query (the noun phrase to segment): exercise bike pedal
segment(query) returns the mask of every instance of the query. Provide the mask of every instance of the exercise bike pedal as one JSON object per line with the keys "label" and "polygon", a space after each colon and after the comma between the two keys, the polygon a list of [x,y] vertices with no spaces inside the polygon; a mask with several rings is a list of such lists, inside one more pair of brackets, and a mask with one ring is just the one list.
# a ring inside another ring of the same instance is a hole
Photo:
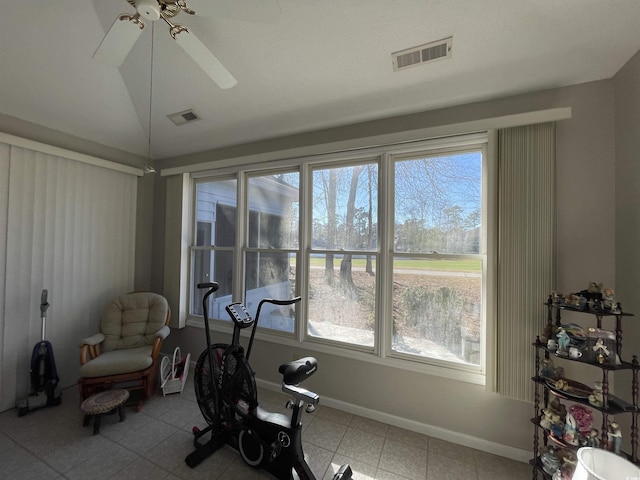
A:
{"label": "exercise bike pedal", "polygon": [[353,473],[351,467],[348,465],[342,465],[333,477],[333,480],[348,480],[352,478]]}

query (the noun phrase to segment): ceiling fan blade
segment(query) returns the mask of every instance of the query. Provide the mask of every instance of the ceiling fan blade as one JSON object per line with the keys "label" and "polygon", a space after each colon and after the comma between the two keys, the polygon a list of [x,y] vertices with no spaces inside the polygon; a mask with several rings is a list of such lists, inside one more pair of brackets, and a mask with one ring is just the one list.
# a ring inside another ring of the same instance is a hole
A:
{"label": "ceiling fan blade", "polygon": [[141,34],[145,24],[139,19],[139,15],[133,15],[123,14],[117,18],[98,47],[93,56],[94,59],[103,64],[119,67],[123,62]]}
{"label": "ceiling fan blade", "polygon": [[187,5],[197,15],[209,17],[215,17],[260,23],[276,23],[279,19],[281,12],[278,0],[186,0]]}
{"label": "ceiling fan blade", "polygon": [[184,50],[209,76],[221,89],[229,89],[236,85],[237,81],[233,76],[226,68],[200,40],[191,32],[186,28],[175,34],[174,39]]}

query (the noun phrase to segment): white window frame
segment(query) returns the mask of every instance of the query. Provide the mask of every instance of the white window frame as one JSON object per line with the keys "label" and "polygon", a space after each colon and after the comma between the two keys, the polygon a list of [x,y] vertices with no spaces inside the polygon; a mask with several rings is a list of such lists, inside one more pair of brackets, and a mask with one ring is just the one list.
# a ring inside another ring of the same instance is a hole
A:
{"label": "white window frame", "polygon": [[[257,337],[262,340],[289,345],[305,353],[323,352],[390,366],[431,374],[482,385],[486,384],[486,374],[491,364],[490,354],[495,344],[493,337],[495,278],[495,244],[489,232],[495,224],[495,200],[492,193],[495,188],[495,149],[489,145],[491,136],[485,132],[345,152],[296,158],[270,162],[267,169],[264,164],[248,164],[192,174],[191,181],[215,180],[233,177],[237,180],[238,197],[237,206],[237,240],[236,248],[239,253],[234,256],[233,298],[242,299],[244,284],[244,256],[248,250],[245,231],[246,227],[245,211],[248,178],[299,169],[300,175],[300,224],[296,290],[304,295],[308,288],[308,255],[311,239],[311,223],[305,220],[311,216],[301,213],[309,211],[311,203],[311,176],[314,169],[368,162],[379,157],[379,176],[378,195],[385,201],[378,204],[378,226],[382,223],[383,212],[393,212],[393,193],[392,157],[402,155],[483,145],[482,188],[483,196],[482,219],[483,245],[486,255],[483,267],[481,365],[476,366],[402,354],[392,351],[391,342],[392,321],[390,317],[381,322],[392,305],[390,284],[392,275],[393,251],[393,228],[386,228],[386,234],[379,233],[376,261],[377,290],[375,343],[373,349],[307,336],[307,308],[305,302],[298,308],[296,326],[293,333],[258,330]],[[231,331],[229,322],[211,320],[214,329],[227,333]],[[202,317],[189,317],[187,325],[202,326]],[[190,230],[195,236],[195,212]],[[196,194],[193,187],[193,203]]]}
{"label": "white window frame", "polygon": [[[384,328],[383,336],[384,340],[382,356],[429,364],[451,370],[457,370],[477,375],[484,376],[487,368],[487,354],[486,350],[488,331],[487,326],[493,295],[488,295],[488,292],[495,292],[495,276],[490,270],[489,265],[495,253],[490,246],[488,231],[496,220],[495,206],[491,207],[489,193],[495,190],[496,186],[491,181],[496,162],[489,158],[489,136],[484,133],[469,135],[455,139],[452,145],[445,139],[426,142],[423,149],[411,149],[395,151],[388,153],[384,163],[387,169],[385,181],[387,186],[386,205],[388,221],[386,227],[386,242],[382,257],[387,274],[384,278],[386,284],[381,287],[385,302],[385,315],[390,318],[393,301],[392,297],[393,267],[394,260],[398,258],[453,259],[469,259],[482,260],[481,285],[481,360],[478,366],[452,362],[429,357],[420,357],[399,352],[393,350],[391,332],[393,325],[392,319],[381,323],[385,323],[379,328]],[[421,156],[448,155],[471,150],[482,152],[481,205],[481,251],[477,254],[447,254],[403,253],[395,252],[394,245],[395,194],[395,162],[407,158],[417,158]]]}
{"label": "white window frame", "polygon": [[[344,154],[328,155],[310,158],[306,163],[305,177],[307,188],[303,193],[306,199],[305,206],[308,218],[312,218],[311,212],[312,206],[312,190],[311,186],[314,171],[318,170],[365,164],[376,163],[378,167],[378,176],[380,180],[380,171],[382,167],[382,150],[375,153],[365,150],[346,155]],[[376,260],[376,296],[380,298],[380,275],[378,266],[380,261],[380,236],[379,236],[376,249],[371,251],[365,250],[360,251],[350,250],[332,250],[312,248],[312,221],[304,223],[303,249],[305,270],[304,275],[304,289],[299,290],[308,295],[310,273],[309,256],[312,252],[322,254],[333,253],[337,255],[370,253]],[[302,333],[301,339],[312,344],[327,345],[340,348],[372,354],[379,356],[381,351],[380,343],[383,338],[378,327],[381,310],[377,301],[375,308],[376,327],[373,332],[374,338],[374,346],[368,346],[348,343],[330,339],[326,339],[308,335],[308,302],[305,302],[303,319],[301,327]],[[380,226],[381,218],[381,204],[378,199],[376,223]],[[377,191],[380,199],[380,184]]]}

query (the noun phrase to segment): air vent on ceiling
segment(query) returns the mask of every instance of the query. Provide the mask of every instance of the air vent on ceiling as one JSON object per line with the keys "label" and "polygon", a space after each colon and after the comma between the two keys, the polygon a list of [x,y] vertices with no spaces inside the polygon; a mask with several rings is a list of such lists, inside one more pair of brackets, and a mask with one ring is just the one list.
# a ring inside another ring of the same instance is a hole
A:
{"label": "air vent on ceiling", "polygon": [[200,119],[192,110],[188,110],[168,115],[168,118],[176,125],[182,125],[196,121]]}
{"label": "air vent on ceiling", "polygon": [[450,58],[452,53],[452,36],[441,40],[403,50],[392,54],[393,67],[394,71],[399,71],[419,65],[446,58]]}

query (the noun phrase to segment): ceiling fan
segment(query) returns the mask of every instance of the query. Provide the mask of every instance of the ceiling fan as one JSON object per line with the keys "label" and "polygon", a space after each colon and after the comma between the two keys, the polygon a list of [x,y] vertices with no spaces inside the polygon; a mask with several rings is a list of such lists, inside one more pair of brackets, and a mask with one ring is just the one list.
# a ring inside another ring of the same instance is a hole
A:
{"label": "ceiling fan", "polygon": [[280,12],[278,0],[126,0],[137,11],[132,14],[121,14],[115,21],[93,55],[94,59],[105,64],[119,67],[123,62],[145,28],[145,20],[153,22],[162,19],[169,27],[169,34],[218,86],[223,89],[231,88],[237,84],[237,80],[189,28],[184,25],[174,23],[173,19],[180,13],[203,16],[243,19],[251,21],[271,22],[276,20]]}

